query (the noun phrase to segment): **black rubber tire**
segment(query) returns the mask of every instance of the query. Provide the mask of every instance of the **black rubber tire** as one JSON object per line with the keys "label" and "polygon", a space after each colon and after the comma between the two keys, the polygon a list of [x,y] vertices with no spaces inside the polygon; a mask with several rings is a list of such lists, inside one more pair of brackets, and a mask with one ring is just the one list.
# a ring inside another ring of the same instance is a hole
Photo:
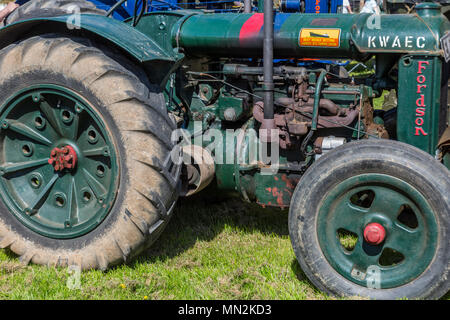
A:
{"label": "black rubber tire", "polygon": [[[428,154],[410,145],[396,141],[386,140],[363,140],[365,141],[352,142],[339,147],[323,156],[309,168],[295,189],[290,208],[289,219],[289,232],[294,251],[302,269],[310,280],[317,288],[334,296],[358,296],[379,299],[415,298],[428,299],[437,299],[444,295],[450,288],[450,279],[449,275],[450,263],[450,197],[450,171]],[[417,278],[403,286],[389,289],[370,289],[356,284],[348,280],[336,271],[327,260],[320,247],[317,235],[317,217],[322,201],[335,185],[349,178],[362,173],[379,173],[391,175],[409,183],[425,196],[434,210],[436,219],[438,223],[439,238],[434,258],[425,271]]]}
{"label": "black rubber tire", "polygon": [[87,14],[97,14],[102,15],[106,14],[106,11],[99,9],[91,2],[84,0],[31,0],[18,8],[8,15],[4,22],[5,26],[6,25],[23,20],[40,17],[51,17],[72,14],[74,6],[80,9],[80,13]]}
{"label": "black rubber tire", "polygon": [[154,242],[168,222],[178,196],[178,187],[181,168],[171,161],[170,153],[173,147],[169,137],[176,126],[167,114],[164,97],[159,88],[148,83],[143,73],[138,67],[114,53],[86,39],[64,37],[56,35],[43,35],[30,38],[8,46],[0,51],[0,105],[12,94],[30,85],[44,82],[57,84],[69,88],[85,98],[99,112],[112,135],[119,161],[119,186],[115,201],[107,217],[92,231],[77,238],[69,239],[56,239],[43,236],[27,228],[14,217],[0,199],[0,248],[8,248],[19,256],[22,262],[53,266],[79,265],[83,270],[97,268],[104,270],[131,258]]}

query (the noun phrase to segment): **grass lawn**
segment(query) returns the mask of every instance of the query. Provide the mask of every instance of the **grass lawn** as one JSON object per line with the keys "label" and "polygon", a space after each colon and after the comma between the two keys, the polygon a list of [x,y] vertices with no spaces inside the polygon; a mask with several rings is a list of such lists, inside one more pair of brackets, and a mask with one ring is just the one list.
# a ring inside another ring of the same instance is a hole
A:
{"label": "grass lawn", "polygon": [[161,237],[153,246],[150,251],[126,265],[119,266],[106,272],[90,271],[81,273],[81,289],[69,289],[66,284],[69,274],[67,268],[56,269],[33,265],[23,267],[15,256],[3,250],[0,251],[0,299],[329,299],[326,295],[316,290],[307,280],[301,270],[294,255],[288,235],[287,221],[288,215],[287,211],[265,209],[233,199],[220,203],[206,204],[197,199],[195,202],[185,201],[179,203],[174,216]]}

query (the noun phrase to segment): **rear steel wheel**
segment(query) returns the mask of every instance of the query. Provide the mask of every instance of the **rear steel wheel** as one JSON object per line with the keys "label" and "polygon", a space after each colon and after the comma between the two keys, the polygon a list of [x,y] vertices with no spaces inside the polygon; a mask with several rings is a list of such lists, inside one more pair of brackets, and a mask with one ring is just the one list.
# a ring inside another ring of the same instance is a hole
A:
{"label": "rear steel wheel", "polygon": [[86,100],[74,92],[61,86],[50,84],[42,84],[23,89],[15,94],[4,104],[0,115],[1,131],[0,139],[2,146],[0,173],[0,195],[10,211],[27,227],[45,236],[55,238],[70,238],[86,234],[100,223],[109,211],[114,201],[119,179],[118,161],[112,137],[101,116]]}
{"label": "rear steel wheel", "polygon": [[41,35],[20,41],[0,50],[0,160],[0,248],[7,248],[18,255],[21,261],[61,267],[75,264],[84,269],[98,268],[102,270],[132,258],[155,241],[169,221],[178,195],[178,186],[181,168],[171,161],[172,143],[169,138],[175,125],[168,116],[161,90],[147,81],[146,75],[139,67],[112,49],[82,38],[72,38],[56,35]]}
{"label": "rear steel wheel", "polygon": [[448,276],[450,252],[449,248],[450,178],[448,170],[429,155],[414,147],[395,141],[373,141],[367,140],[347,144],[332,151],[310,167],[297,186],[291,202],[289,221],[290,236],[298,260],[306,275],[320,289],[334,295],[347,296],[361,296],[380,299],[411,298],[438,298],[450,290]]}

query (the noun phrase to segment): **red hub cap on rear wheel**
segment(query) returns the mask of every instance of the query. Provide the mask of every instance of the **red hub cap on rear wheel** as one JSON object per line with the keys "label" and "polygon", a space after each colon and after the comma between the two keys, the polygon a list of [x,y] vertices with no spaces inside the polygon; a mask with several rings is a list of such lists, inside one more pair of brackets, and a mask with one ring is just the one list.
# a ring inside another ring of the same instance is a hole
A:
{"label": "red hub cap on rear wheel", "polygon": [[62,171],[66,168],[70,170],[74,168],[76,164],[77,160],[77,155],[74,149],[68,144],[66,147],[60,148],[55,147],[51,152],[48,162],[50,164],[53,166],[55,171]]}
{"label": "red hub cap on rear wheel", "polygon": [[372,245],[377,245],[383,242],[385,238],[386,234],[386,232],[384,228],[381,224],[377,223],[370,223],[365,227],[364,232],[364,238],[366,242]]}

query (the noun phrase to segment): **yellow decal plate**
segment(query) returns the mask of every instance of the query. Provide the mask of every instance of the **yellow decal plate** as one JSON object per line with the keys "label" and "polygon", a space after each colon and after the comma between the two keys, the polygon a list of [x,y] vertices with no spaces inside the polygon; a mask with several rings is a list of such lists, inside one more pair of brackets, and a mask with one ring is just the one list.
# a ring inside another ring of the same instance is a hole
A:
{"label": "yellow decal plate", "polygon": [[340,39],[341,29],[333,28],[322,29],[320,28],[302,28],[300,32],[299,41],[299,45],[303,47],[334,47],[338,48],[340,45]]}

